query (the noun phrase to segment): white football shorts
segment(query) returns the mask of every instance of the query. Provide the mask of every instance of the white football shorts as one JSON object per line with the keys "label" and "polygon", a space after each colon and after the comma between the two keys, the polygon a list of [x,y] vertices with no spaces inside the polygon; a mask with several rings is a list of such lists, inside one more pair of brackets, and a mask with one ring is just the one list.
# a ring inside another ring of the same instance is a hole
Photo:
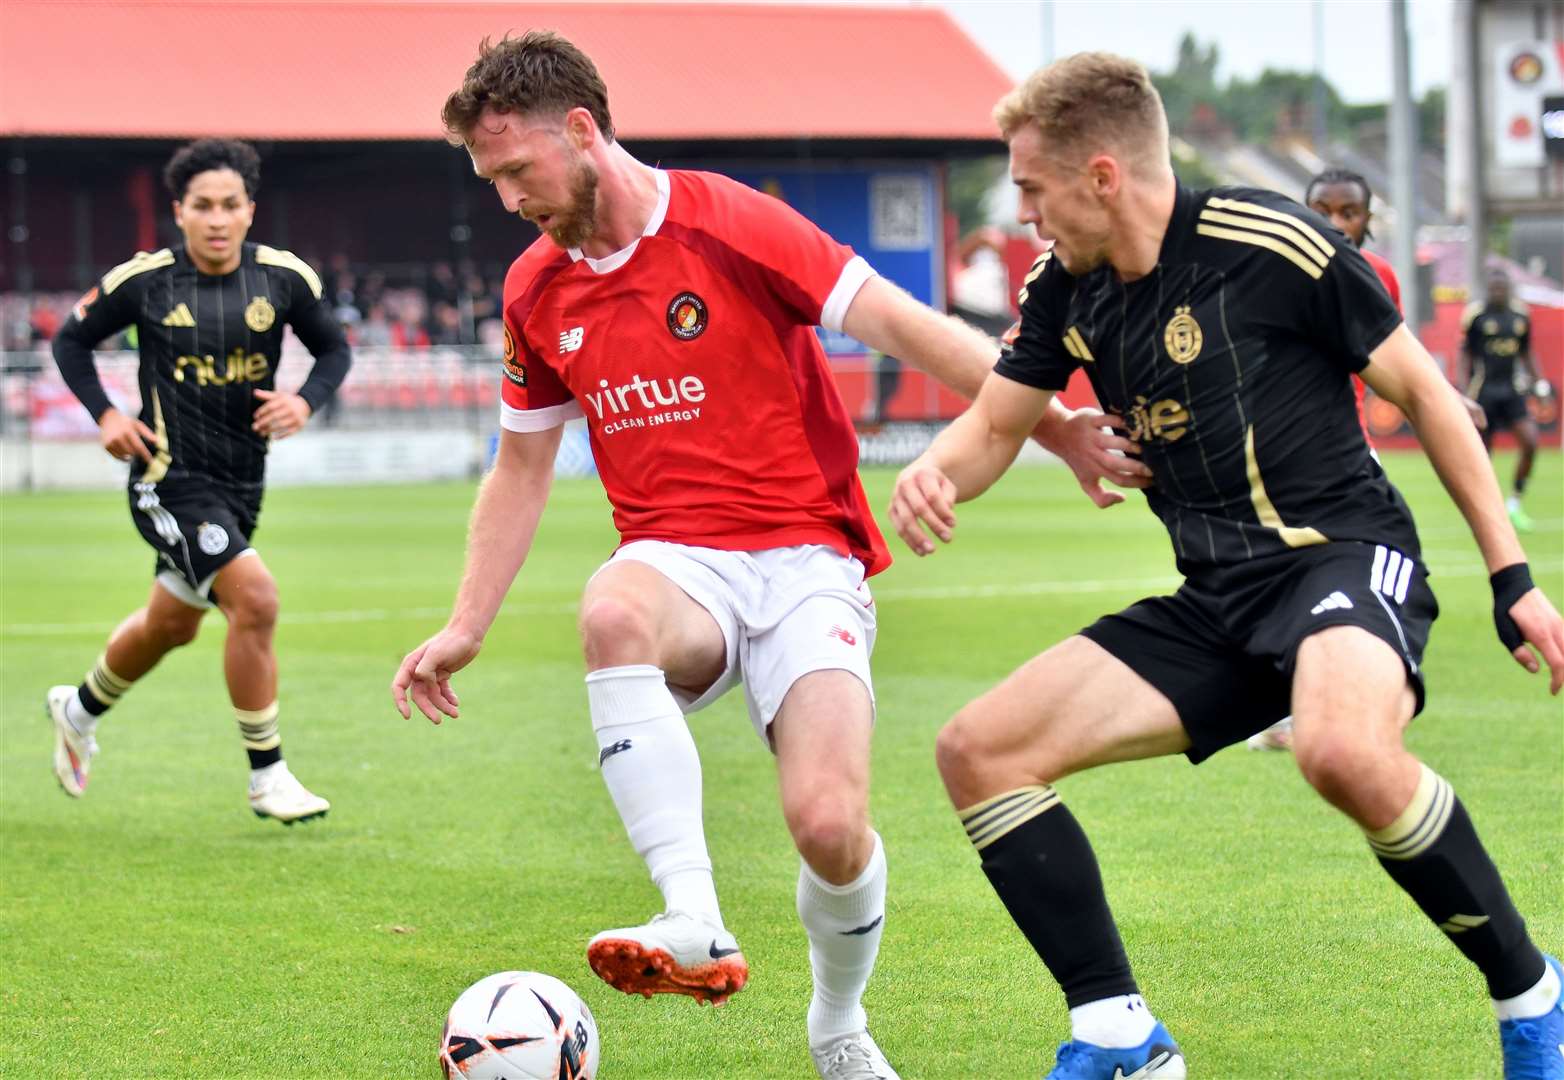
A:
{"label": "white football shorts", "polygon": [[805,545],[745,552],[645,540],[624,544],[605,565],[628,560],[644,563],[664,575],[712,615],[723,635],[727,652],[724,672],[699,696],[669,686],[686,715],[708,706],[738,683],[743,683],[750,718],[759,737],[769,746],[768,729],[789,689],[799,677],[817,670],[847,670],[856,676],[875,699],[869,664],[876,631],[874,604],[860,560],[821,545]]}

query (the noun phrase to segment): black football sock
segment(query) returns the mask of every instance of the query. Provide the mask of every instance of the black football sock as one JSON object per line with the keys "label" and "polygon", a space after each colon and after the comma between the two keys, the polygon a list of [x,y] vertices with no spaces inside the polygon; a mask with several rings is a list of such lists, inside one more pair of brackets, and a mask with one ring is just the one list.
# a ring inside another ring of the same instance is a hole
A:
{"label": "black football sock", "polygon": [[1083,830],[1049,785],[1023,787],[988,799],[958,812],[969,838],[982,857],[983,870],[1015,922],[1063,990],[1070,1008],[1110,997],[1139,993],[1107,901],[1096,860]]}
{"label": "black football sock", "polygon": [[1470,818],[1448,783],[1424,764],[1419,785],[1410,805],[1390,826],[1367,833],[1370,845],[1385,870],[1486,977],[1491,998],[1511,998],[1533,986],[1544,972],[1544,960],[1526,932],[1525,923],[1512,904],[1499,873],[1480,842]]}
{"label": "black football sock", "polygon": [[252,770],[257,770],[274,764],[282,759],[277,721],[278,703],[274,702],[265,709],[253,711],[234,708],[242,739]]}

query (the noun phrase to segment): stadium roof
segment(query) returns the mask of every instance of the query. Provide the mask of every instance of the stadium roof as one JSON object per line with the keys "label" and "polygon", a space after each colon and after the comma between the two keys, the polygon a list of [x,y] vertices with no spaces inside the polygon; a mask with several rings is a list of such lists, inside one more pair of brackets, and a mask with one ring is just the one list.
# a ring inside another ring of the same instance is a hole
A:
{"label": "stadium roof", "polygon": [[558,29],[593,56],[609,87],[616,128],[629,140],[844,139],[995,140],[989,110],[1011,81],[942,11],[928,7],[872,7],[759,4],[524,3],[423,0],[225,0],[0,0],[0,135],[177,138],[216,135],[282,140],[416,140],[441,138],[438,110],[474,57],[479,39],[536,27]]}

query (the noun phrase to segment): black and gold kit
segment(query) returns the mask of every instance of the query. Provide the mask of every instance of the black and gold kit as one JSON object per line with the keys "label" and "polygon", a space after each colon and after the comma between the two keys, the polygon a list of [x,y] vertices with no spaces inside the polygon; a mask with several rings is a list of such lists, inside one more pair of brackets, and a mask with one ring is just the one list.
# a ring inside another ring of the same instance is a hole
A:
{"label": "black and gold kit", "polygon": [[140,418],[157,436],[151,464],[132,459],[130,493],[133,516],[141,532],[158,551],[162,568],[174,571],[203,598],[217,570],[246,549],[260,509],[268,440],[251,429],[253,414],[261,403],[253,391],[274,389],[285,326],[291,326],[316,361],[299,394],[317,413],[343,381],[351,362],[349,346],[323,294],[320,279],[309,266],[290,252],[245,242],[239,267],[226,275],[201,274],[184,249],[143,252],[107,272],[79,302],[53,341],[53,353],[65,382],[96,420],[112,406],[93,365],[92,350],[100,341],[132,324],[138,329]]}
{"label": "black and gold kit", "polygon": [[1506,429],[1527,417],[1525,396],[1515,389],[1517,357],[1530,354],[1530,322],[1526,311],[1516,304],[1502,305],[1475,303],[1466,310],[1463,319],[1463,342],[1472,366],[1467,393],[1481,405],[1486,415],[1489,434]]}
{"label": "black and gold kit", "polygon": [[1127,284],[1107,265],[1077,279],[1046,255],[1034,266],[1021,296],[1021,318],[996,367],[997,374],[1038,389],[1061,391],[1076,368],[1084,368],[1103,408],[1124,417],[1154,477],[1147,502],[1168,529],[1185,584],[1175,596],[1149,599],[1084,631],[1164,692],[1179,710],[1198,760],[1286,715],[1295,650],[1306,635],[1333,624],[1363,625],[1397,649],[1421,698],[1418,664],[1437,607],[1427,586],[1412,514],[1370,453],[1357,419],[1351,378],[1402,321],[1371,266],[1345,237],[1308,209],[1274,192],[1239,187],[1194,191],[1180,185],[1156,268]]}

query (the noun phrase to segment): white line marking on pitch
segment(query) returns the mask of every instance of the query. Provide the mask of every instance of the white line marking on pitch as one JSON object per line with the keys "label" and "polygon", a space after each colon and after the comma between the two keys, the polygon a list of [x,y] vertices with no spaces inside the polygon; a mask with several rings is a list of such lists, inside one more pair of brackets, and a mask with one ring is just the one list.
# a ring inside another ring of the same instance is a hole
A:
{"label": "white line marking on pitch", "polygon": [[[888,587],[875,592],[876,601],[972,600],[1022,596],[1079,595],[1171,589],[1183,579],[1175,574],[1139,578],[1092,580],[1013,582],[973,585]],[[381,608],[285,613],[278,620],[283,625],[315,625],[364,623],[408,619],[441,619],[449,615],[450,607],[418,607],[393,609]],[[0,637],[38,637],[106,634],[114,629],[116,622],[75,623],[19,623],[0,627]],[[499,611],[499,617],[575,614],[579,605],[574,601],[557,601],[549,603],[518,603],[505,606]],[[1436,579],[1489,576],[1473,552],[1471,564],[1437,571]],[[1534,563],[1532,567],[1549,573],[1564,568],[1564,562]]]}

